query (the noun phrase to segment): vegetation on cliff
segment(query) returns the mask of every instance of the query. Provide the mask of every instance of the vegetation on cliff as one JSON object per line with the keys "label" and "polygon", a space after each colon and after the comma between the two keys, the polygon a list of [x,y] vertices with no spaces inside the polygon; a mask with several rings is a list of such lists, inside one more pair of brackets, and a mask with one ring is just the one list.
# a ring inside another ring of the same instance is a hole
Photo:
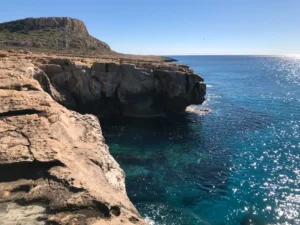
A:
{"label": "vegetation on cliff", "polygon": [[2,23],[0,25],[0,48],[26,48],[35,51],[43,51],[47,50],[71,53],[94,53],[103,54],[112,53],[109,45],[93,37],[89,34],[85,25],[82,21],[66,17],[43,17],[41,18],[30,18]]}

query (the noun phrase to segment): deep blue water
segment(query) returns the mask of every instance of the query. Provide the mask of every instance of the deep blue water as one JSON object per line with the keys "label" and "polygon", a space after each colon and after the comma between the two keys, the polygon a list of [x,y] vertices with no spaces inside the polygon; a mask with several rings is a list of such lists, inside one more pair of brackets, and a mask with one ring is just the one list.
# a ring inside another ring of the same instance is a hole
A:
{"label": "deep blue water", "polygon": [[213,111],[205,116],[194,113],[188,113],[179,116],[171,115],[167,118],[151,119],[139,119],[125,118],[101,121],[105,137],[111,152],[126,173],[126,184],[129,197],[143,216],[150,218],[158,225],[235,225],[300,224],[300,58],[249,56],[176,56],[180,63],[186,64],[203,77],[208,86],[206,104],[199,108],[209,108]]}

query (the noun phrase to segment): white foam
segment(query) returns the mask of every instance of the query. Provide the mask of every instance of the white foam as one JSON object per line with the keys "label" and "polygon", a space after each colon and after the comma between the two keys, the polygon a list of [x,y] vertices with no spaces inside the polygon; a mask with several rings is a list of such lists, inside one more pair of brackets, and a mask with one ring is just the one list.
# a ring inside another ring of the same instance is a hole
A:
{"label": "white foam", "polygon": [[191,113],[192,113],[202,116],[207,114],[211,112],[212,110],[207,108],[203,108],[199,106],[195,105],[191,105],[186,108],[186,112]]}
{"label": "white foam", "polygon": [[156,222],[151,219],[152,218],[147,217],[146,216],[145,221],[148,225],[158,225],[155,223]]}

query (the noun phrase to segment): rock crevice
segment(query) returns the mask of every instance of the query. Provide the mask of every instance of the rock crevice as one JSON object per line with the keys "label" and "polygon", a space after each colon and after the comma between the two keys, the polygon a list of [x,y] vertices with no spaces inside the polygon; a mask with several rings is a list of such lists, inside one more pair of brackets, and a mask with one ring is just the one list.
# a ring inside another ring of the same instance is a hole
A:
{"label": "rock crevice", "polygon": [[15,116],[24,115],[37,114],[42,112],[34,109],[25,109],[23,110],[17,110],[4,112],[0,113],[0,117],[6,117]]}

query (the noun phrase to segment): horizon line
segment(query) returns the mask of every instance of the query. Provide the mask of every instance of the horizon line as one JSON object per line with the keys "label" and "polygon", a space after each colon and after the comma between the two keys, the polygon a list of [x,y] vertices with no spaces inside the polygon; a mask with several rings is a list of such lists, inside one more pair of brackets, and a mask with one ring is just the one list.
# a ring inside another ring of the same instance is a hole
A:
{"label": "horizon line", "polygon": [[300,57],[300,54],[164,54],[160,55],[158,54],[155,56],[296,56]]}
{"label": "horizon line", "polygon": [[[170,57],[190,56],[233,56],[248,57],[252,56],[261,57],[287,57],[296,58],[300,58],[300,54],[178,54],[174,55],[172,54],[168,55],[164,54],[162,55],[153,55],[153,56]],[[147,55],[143,55],[141,56],[145,56]]]}

